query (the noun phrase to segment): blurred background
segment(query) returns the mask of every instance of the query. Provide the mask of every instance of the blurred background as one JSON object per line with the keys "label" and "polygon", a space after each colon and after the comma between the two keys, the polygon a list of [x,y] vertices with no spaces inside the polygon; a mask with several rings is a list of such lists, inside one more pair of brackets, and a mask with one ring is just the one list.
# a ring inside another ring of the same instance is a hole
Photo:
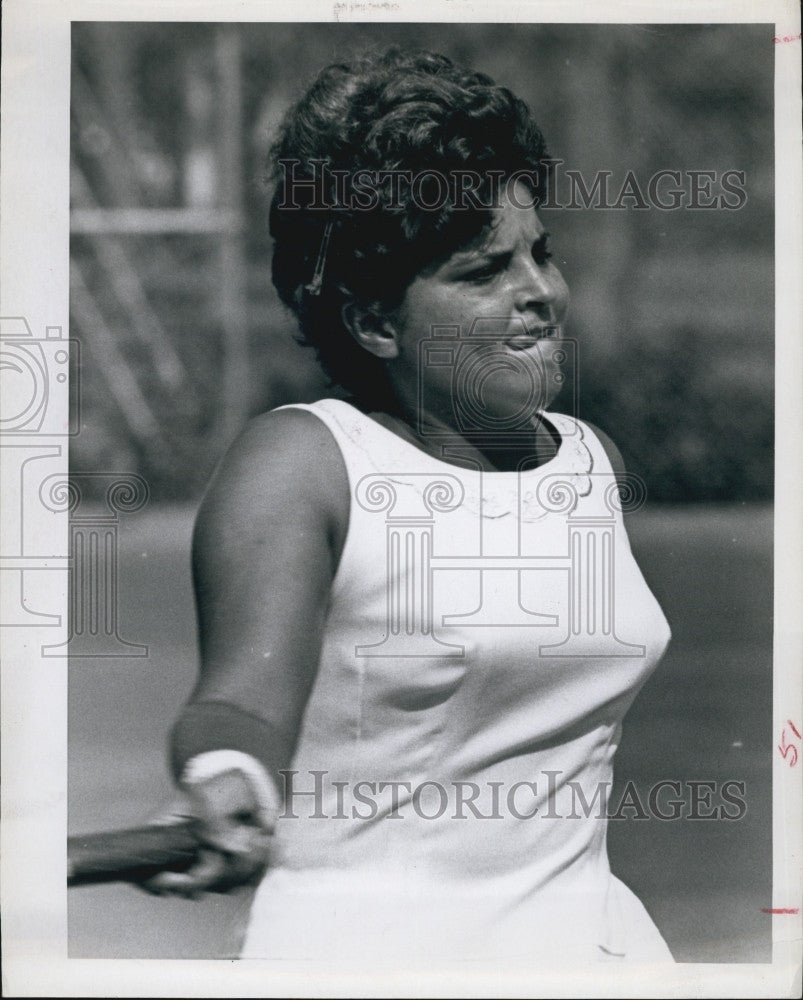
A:
{"label": "blurred background", "polygon": [[[774,302],[773,267],[773,25],[198,24],[74,23],[71,107],[71,336],[81,341],[81,429],[70,445],[72,472],[137,472],[151,490],[149,506],[119,523],[119,626],[126,639],[149,646],[147,658],[72,657],[70,668],[70,824],[72,832],[139,822],[170,791],[164,752],[167,728],[192,686],[196,657],[189,565],[190,528],[198,499],[218,458],[249,416],[279,405],[328,395],[326,381],[271,287],[264,161],[274,125],[325,63],[393,43],[435,49],[491,75],[530,103],[554,156],[590,183],[599,171],[610,171],[613,198],[631,170],[643,188],[658,170],[691,171],[744,171],[747,200],[738,210],[543,210],[556,259],[573,294],[567,335],[579,341],[576,383],[580,415],[606,430],[647,485],[649,506],[631,517],[632,546],[673,627],[674,645],[627,718],[616,774],[646,790],[660,778],[746,781],[748,812],[741,822],[612,823],[609,846],[615,870],[644,900],[679,959],[689,961],[769,961],[770,951],[771,837],[772,553]],[[153,900],[124,886],[70,892],[71,955],[156,957],[233,954],[248,899],[214,897],[197,904]],[[572,406],[568,388],[553,408]]]}
{"label": "blurred background", "polygon": [[283,403],[318,398],[327,390],[312,353],[294,344],[294,320],[278,302],[270,281],[270,244],[263,167],[273,125],[324,64],[393,43],[431,47],[490,74],[529,102],[555,156],[591,184],[598,171],[611,171],[612,201],[630,169],[644,188],[658,170],[745,171],[747,200],[740,210],[546,210],[542,213],[573,298],[567,334],[579,340],[579,413],[610,432],[656,502],[768,499],[773,491],[773,197],[772,32],[770,26],[599,26],[306,24],[230,26],[80,23],[73,28],[72,133],[72,333],[86,346],[82,389],[84,424],[72,456],[73,469],[121,468],[144,475],[158,498],[196,498],[223,448],[248,416]]}

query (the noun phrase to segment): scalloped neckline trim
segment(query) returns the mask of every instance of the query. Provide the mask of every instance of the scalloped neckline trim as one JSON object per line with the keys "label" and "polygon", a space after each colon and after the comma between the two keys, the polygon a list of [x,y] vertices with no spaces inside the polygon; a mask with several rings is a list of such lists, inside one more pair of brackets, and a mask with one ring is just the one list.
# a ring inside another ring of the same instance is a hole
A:
{"label": "scalloped neckline trim", "polygon": [[[562,481],[570,480],[578,496],[587,496],[591,489],[590,474],[594,465],[593,456],[586,442],[583,424],[563,414],[544,411],[543,415],[560,435],[560,444],[556,453],[550,460],[533,468],[516,471],[489,471],[458,466],[428,453],[344,400],[326,399],[319,401],[349,439],[369,460],[376,472],[397,483],[417,487],[405,477],[405,472],[380,468],[377,464],[378,457],[363,438],[365,424],[392,439],[396,453],[411,451],[437,467],[442,474],[446,472],[461,479],[465,487],[473,479],[477,487],[466,489],[464,503],[470,509],[488,518],[503,517],[521,508],[524,521],[539,520],[545,513],[542,508],[530,511],[532,495],[531,488],[546,476],[558,476]],[[337,411],[341,406],[347,408],[349,420],[342,420]],[[528,490],[520,496],[520,487]]]}
{"label": "scalloped neckline trim", "polygon": [[[323,404],[352,441],[367,453],[362,438],[363,429],[361,425],[367,422],[373,428],[378,428],[381,434],[389,435],[395,449],[406,448],[430,462],[456,475],[463,473],[485,477],[532,476],[548,469],[560,460],[564,461],[569,458],[574,471],[589,472],[594,462],[585,442],[584,427],[564,414],[545,411],[541,414],[557,433],[560,440],[555,453],[549,460],[539,465],[519,470],[486,470],[460,465],[437,457],[373,418],[345,400],[333,398],[324,398],[312,406]],[[341,406],[346,407],[351,418],[348,422],[341,420],[336,412]]]}

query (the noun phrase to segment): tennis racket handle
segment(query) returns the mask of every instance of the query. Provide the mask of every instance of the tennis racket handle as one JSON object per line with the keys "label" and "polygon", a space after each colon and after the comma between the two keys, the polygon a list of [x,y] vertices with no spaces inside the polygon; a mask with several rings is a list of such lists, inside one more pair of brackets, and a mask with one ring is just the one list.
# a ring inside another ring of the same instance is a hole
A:
{"label": "tennis racket handle", "polygon": [[155,825],[69,837],[67,844],[67,885],[72,886],[111,881],[140,881],[162,870],[180,870],[189,867],[197,856],[199,844],[195,821],[188,820],[180,823],[168,825]]}

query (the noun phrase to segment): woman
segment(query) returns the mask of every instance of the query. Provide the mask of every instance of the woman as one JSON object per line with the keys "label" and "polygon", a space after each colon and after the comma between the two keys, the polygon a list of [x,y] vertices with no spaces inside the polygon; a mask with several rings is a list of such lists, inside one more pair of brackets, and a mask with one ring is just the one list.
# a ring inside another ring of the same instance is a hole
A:
{"label": "woman", "polygon": [[200,679],[172,734],[173,767],[207,846],[193,871],[159,876],[154,888],[188,894],[229,888],[263,875],[242,954],[286,959],[543,962],[607,958],[671,959],[642,904],[609,872],[604,803],[622,716],[668,644],[669,630],[630,553],[615,495],[616,449],[588,424],[546,410],[559,388],[570,345],[560,339],[569,298],[536,208],[548,180],[545,142],[524,104],[485,76],[460,69],[438,54],[393,52],[325,70],[285,120],[273,157],[276,188],[271,211],[274,283],[334,382],[351,396],[280,409],[253,420],[221,464],[196,521],[194,567],[203,664]]}

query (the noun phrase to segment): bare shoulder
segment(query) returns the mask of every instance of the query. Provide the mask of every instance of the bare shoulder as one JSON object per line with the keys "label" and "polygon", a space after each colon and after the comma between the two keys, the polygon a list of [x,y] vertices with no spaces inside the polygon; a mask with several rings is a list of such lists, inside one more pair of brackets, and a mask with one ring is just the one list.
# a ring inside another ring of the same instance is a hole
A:
{"label": "bare shoulder", "polygon": [[328,602],[343,547],[349,514],[348,478],[340,451],[328,428],[317,416],[304,410],[284,409],[260,416],[251,421],[220,462],[204,498],[195,525],[192,558],[202,669],[194,697],[274,711],[280,730],[296,733],[306,696],[317,670]]}
{"label": "bare shoulder", "polygon": [[608,435],[598,427],[585,419],[583,422],[594,434],[598,439],[604,450],[609,460],[614,473],[618,476],[623,476],[627,473],[622,456],[618,448]]}
{"label": "bare shoulder", "polygon": [[222,459],[205,494],[196,523],[194,545],[202,547],[211,535],[216,544],[227,538],[236,538],[240,545],[255,534],[260,535],[267,529],[274,533],[285,525],[295,533],[309,527],[326,531],[333,543],[344,537],[348,519],[349,499],[348,477],[341,453],[332,435],[321,420],[306,410],[289,408],[269,412],[252,419]]}

